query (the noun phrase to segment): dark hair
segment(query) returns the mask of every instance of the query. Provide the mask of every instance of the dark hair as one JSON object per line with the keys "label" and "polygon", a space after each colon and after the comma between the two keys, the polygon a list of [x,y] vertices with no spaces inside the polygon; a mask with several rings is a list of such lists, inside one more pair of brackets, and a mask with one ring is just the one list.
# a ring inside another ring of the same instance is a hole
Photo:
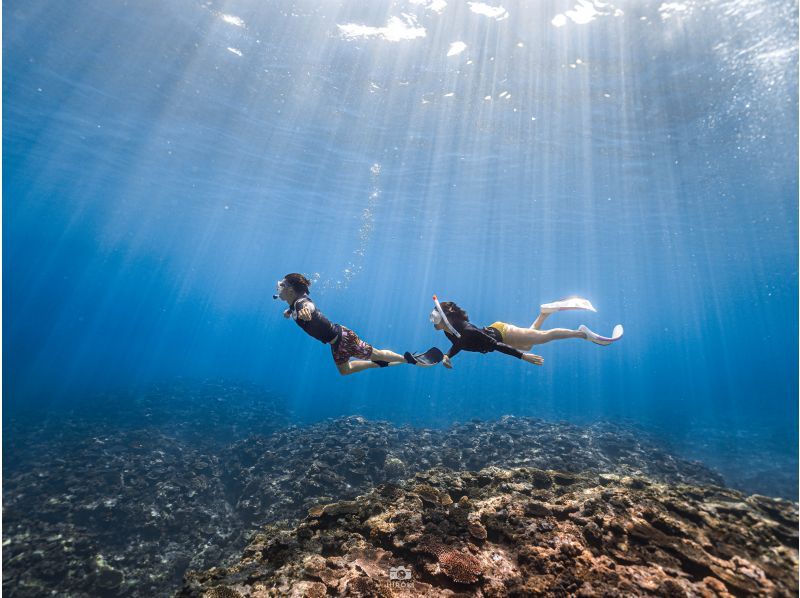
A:
{"label": "dark hair", "polygon": [[441,306],[447,317],[450,322],[466,323],[469,320],[467,312],[466,312],[454,302],[442,302]]}
{"label": "dark hair", "polygon": [[299,273],[291,273],[284,276],[284,280],[299,294],[304,294],[308,293],[311,282],[303,275]]}

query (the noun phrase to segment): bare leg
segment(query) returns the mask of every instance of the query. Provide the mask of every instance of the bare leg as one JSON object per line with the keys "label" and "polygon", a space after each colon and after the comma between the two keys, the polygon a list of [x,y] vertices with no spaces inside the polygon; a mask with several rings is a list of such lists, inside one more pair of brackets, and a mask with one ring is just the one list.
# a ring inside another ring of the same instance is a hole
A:
{"label": "bare leg", "polygon": [[389,350],[373,349],[368,360],[354,360],[341,364],[337,365],[340,375],[348,375],[360,372],[369,369],[381,367],[376,361],[387,362],[389,366],[399,365],[407,362],[403,356]]}
{"label": "bare leg", "polygon": [[380,367],[378,364],[371,361],[361,360],[353,360],[342,364],[338,364],[337,367],[340,374],[344,376],[363,371],[367,369],[376,368]]}
{"label": "bare leg", "polygon": [[536,319],[529,328],[539,330],[544,322],[551,314],[547,313],[540,313]]}
{"label": "bare leg", "polygon": [[396,353],[390,350],[386,350],[378,349],[373,348],[372,352],[369,358],[372,361],[385,361],[391,363],[405,363],[405,359],[403,356]]}
{"label": "bare leg", "polygon": [[586,339],[586,334],[580,331],[561,328],[557,328],[543,331],[533,328],[522,328],[511,325],[506,325],[506,331],[503,336],[503,341],[507,344],[518,349],[525,351],[530,350],[532,346],[547,343],[552,341],[573,338]]}

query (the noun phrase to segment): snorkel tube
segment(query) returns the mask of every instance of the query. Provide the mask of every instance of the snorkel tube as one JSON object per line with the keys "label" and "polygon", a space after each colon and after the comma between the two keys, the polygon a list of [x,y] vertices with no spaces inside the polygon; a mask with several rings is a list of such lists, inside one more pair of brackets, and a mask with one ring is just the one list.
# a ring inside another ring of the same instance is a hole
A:
{"label": "snorkel tube", "polygon": [[437,312],[441,319],[446,329],[453,335],[458,338],[461,337],[460,333],[452,326],[448,320],[440,303],[436,295],[434,293],[433,298],[435,305],[435,312]]}

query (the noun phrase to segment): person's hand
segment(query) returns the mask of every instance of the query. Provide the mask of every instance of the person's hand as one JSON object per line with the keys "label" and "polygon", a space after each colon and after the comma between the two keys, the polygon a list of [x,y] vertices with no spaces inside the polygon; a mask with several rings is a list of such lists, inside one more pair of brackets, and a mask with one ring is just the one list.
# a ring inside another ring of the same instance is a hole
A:
{"label": "person's hand", "polygon": [[283,313],[283,317],[288,319],[291,315],[291,311],[290,309],[286,309]]}
{"label": "person's hand", "polygon": [[453,367],[449,356],[445,355],[443,358],[442,362],[445,368],[452,369]]}
{"label": "person's hand", "polygon": [[303,320],[307,321],[311,320],[312,315],[311,317],[312,312],[310,308],[308,307],[303,307],[298,313],[298,317]]}
{"label": "person's hand", "polygon": [[525,353],[522,357],[523,360],[529,363],[536,365],[543,365],[544,361],[543,357],[530,353]]}

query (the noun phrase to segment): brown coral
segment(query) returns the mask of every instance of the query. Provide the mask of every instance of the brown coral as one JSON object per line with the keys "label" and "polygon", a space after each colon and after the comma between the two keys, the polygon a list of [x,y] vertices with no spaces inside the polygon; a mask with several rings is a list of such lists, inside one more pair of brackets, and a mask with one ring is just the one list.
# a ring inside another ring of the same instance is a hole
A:
{"label": "brown coral", "polygon": [[[474,473],[431,470],[400,487],[383,487],[331,509],[338,513],[356,508],[356,516],[323,516],[306,520],[291,533],[275,525],[254,539],[254,549],[236,567],[189,574],[180,597],[199,598],[203,591],[223,583],[255,598],[268,595],[321,596],[328,594],[385,598],[395,591],[398,596],[452,597],[458,585],[462,594],[575,596],[648,595],[691,595],[730,598],[735,595],[782,596],[797,595],[796,503],[749,497],[724,489],[642,483],[638,489],[610,477],[600,484],[595,476],[577,476],[569,486],[553,483],[549,490],[536,487],[543,474],[554,480],[556,473],[521,468],[505,472],[485,470],[489,482],[478,484]],[[420,492],[431,497],[448,489],[460,502],[443,508],[420,499]],[[410,566],[411,577],[402,583],[391,577],[391,567]],[[423,562],[403,560],[417,553],[428,554]],[[264,589],[257,591],[248,579],[257,579]]]}
{"label": "brown coral", "polygon": [[226,586],[217,586],[208,590],[204,593],[203,598],[242,598],[242,595],[238,592]]}
{"label": "brown coral", "polygon": [[474,521],[468,524],[467,528],[470,535],[478,540],[486,540],[488,536],[487,531],[483,525],[480,522]]}
{"label": "brown coral", "polygon": [[479,561],[474,556],[453,550],[441,554],[438,558],[440,566],[445,574],[453,580],[460,583],[475,583],[480,575],[482,569]]}
{"label": "brown coral", "polygon": [[440,495],[439,491],[427,484],[416,484],[412,491],[425,501],[434,504],[440,504]]}
{"label": "brown coral", "polygon": [[438,543],[428,543],[420,546],[420,549],[436,556],[441,569],[449,578],[458,583],[475,583],[482,571],[482,567],[480,561],[472,555],[448,547]]}
{"label": "brown coral", "polygon": [[376,580],[366,576],[351,578],[347,583],[347,594],[351,596],[370,598],[394,598],[395,595],[390,585],[384,580]]}

